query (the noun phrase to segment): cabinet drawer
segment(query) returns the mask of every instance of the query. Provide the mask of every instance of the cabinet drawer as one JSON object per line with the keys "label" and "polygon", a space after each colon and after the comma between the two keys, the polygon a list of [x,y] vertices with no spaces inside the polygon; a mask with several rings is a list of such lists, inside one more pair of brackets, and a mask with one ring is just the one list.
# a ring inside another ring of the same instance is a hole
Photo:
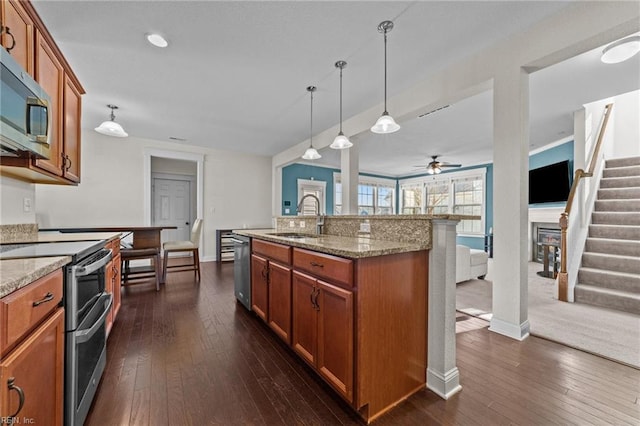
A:
{"label": "cabinet drawer", "polygon": [[315,275],[329,280],[332,282],[336,282],[344,284],[348,286],[353,286],[353,261],[349,259],[311,251],[303,249],[294,248],[293,253],[293,264],[296,269],[300,269],[311,273]]}
{"label": "cabinet drawer", "polygon": [[253,239],[252,244],[252,249],[254,253],[258,253],[285,264],[291,264],[291,247],[284,245],[265,241],[257,239]]}
{"label": "cabinet drawer", "polygon": [[63,275],[60,269],[0,299],[0,340],[0,354],[4,354],[54,310],[62,299],[63,291]]}

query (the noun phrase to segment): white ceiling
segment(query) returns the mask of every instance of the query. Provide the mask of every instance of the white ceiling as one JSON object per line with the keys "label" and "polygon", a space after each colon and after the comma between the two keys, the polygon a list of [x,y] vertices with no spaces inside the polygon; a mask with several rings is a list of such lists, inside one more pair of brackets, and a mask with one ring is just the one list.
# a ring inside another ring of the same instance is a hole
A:
{"label": "white ceiling", "polygon": [[[338,124],[338,73],[333,64],[342,58],[349,63],[344,72],[344,119],[381,103],[383,95],[383,38],[376,30],[378,23],[391,18],[396,24],[389,36],[389,98],[405,90],[428,75],[528,27],[566,6],[569,2],[539,1],[398,2],[258,1],[71,1],[35,0],[34,5],[88,93],[83,98],[83,128],[92,129],[109,117],[108,103],[119,105],[116,118],[131,136],[168,141],[171,136],[188,140],[183,143],[271,156],[309,138],[309,96],[305,89],[310,83],[319,87],[314,97],[314,134]],[[488,91],[425,117],[405,122],[400,132],[375,139],[370,133],[352,136],[361,142],[360,169],[394,176],[410,174],[431,155],[440,154],[443,161],[475,164],[492,160],[492,94]],[[598,51],[594,51],[531,75],[531,142],[536,148],[572,134],[572,112],[585,103],[639,88],[640,59],[608,67],[598,61]],[[169,39],[169,48],[159,49],[147,44],[144,34],[157,31]],[[339,166],[339,152],[327,149],[320,163]]]}

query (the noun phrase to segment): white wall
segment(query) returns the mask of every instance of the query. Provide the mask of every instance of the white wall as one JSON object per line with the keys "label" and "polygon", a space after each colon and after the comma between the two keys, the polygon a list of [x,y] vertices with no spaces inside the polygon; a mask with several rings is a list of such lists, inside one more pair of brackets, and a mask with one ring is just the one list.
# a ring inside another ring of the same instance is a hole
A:
{"label": "white wall", "polygon": [[615,127],[615,138],[613,142],[614,147],[613,152],[614,158],[640,156],[640,90],[617,96],[614,99]]}
{"label": "white wall", "polygon": [[204,203],[203,256],[206,260],[215,257],[215,228],[239,228],[245,226],[265,226],[271,223],[271,158],[131,137],[123,139],[109,137],[85,130],[82,135],[82,165],[81,184],[76,187],[45,185],[37,185],[35,193],[37,200],[37,216],[40,227],[74,227],[143,225],[145,221],[144,212],[144,177],[143,164],[145,148],[168,150],[201,154],[205,155],[204,168]]}
{"label": "white wall", "polygon": [[[35,185],[4,176],[0,176],[0,224],[17,224],[36,223],[35,191]],[[23,208],[25,198],[31,199],[31,212],[25,212]]]}

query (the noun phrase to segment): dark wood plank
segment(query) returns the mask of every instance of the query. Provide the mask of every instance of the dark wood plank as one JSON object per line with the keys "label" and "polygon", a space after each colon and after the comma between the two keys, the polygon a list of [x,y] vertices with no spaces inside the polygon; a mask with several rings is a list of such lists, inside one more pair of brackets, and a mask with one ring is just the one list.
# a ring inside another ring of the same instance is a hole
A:
{"label": "dark wood plank", "polygon": [[[107,367],[85,425],[185,425],[190,424],[271,425],[362,425],[355,412],[255,315],[236,302],[233,295],[233,263],[202,263],[202,279],[198,285],[191,272],[176,272],[168,275],[167,282],[157,293],[153,284],[124,288],[122,294],[122,307],[109,337]],[[640,425],[640,371],[602,358],[535,337],[519,342],[488,331],[486,321],[460,314],[457,323],[457,356],[463,390],[446,401],[425,388],[375,421],[374,425],[514,425],[537,424],[590,425]]]}

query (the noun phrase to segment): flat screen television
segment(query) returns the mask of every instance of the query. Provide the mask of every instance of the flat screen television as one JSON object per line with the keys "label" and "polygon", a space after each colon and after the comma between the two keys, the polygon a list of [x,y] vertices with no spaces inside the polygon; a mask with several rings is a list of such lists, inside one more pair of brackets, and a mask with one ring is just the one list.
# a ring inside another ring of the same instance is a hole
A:
{"label": "flat screen television", "polygon": [[569,159],[561,162],[530,170],[529,173],[529,204],[534,204],[558,202],[562,202],[567,200],[570,191],[571,183],[571,174],[569,164]]}

